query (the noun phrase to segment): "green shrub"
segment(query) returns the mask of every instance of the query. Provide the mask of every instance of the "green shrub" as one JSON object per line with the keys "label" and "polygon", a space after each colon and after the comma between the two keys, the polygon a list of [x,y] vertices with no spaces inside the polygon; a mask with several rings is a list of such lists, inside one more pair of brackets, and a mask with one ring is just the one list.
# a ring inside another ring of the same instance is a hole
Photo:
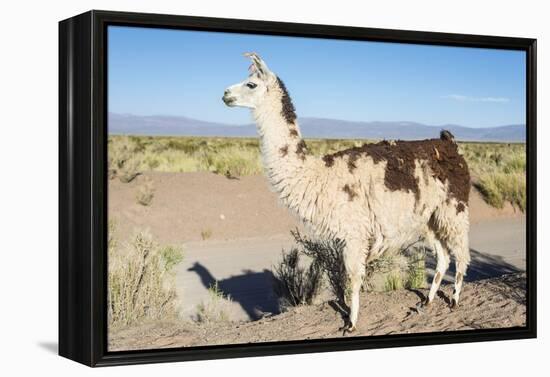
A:
{"label": "green shrub", "polygon": [[316,264],[328,281],[329,288],[338,302],[342,303],[346,302],[349,295],[349,287],[347,274],[345,268],[343,256],[343,251],[345,246],[345,242],[339,239],[321,240],[312,240],[302,236],[297,229],[291,233],[300,249],[299,251],[310,258],[313,264]]}
{"label": "green shrub", "polygon": [[386,276],[386,277],[384,289],[386,291],[392,291],[399,290],[403,288],[403,283],[401,275],[395,273],[391,273]]}
{"label": "green shrub", "polygon": [[426,284],[425,254],[424,248],[410,248],[413,249],[405,253],[406,257],[407,255],[408,262],[407,279],[406,277],[405,287],[409,289],[416,289],[425,288]]}

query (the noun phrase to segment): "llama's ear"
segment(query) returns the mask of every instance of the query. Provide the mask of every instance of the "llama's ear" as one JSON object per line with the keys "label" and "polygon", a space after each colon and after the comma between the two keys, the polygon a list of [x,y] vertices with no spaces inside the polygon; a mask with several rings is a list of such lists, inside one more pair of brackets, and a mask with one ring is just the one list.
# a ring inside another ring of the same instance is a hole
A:
{"label": "llama's ear", "polygon": [[267,66],[265,62],[263,61],[259,55],[253,52],[250,52],[243,55],[251,59],[252,63],[249,68],[250,74],[258,73],[260,77],[266,79],[274,76]]}

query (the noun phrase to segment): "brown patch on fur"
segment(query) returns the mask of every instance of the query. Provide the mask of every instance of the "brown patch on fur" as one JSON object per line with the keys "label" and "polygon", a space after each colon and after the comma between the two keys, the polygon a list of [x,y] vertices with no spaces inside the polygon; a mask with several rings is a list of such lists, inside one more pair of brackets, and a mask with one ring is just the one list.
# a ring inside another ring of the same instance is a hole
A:
{"label": "brown patch on fur", "polygon": [[442,276],[441,278],[441,273],[438,271],[435,276],[434,280],[436,284],[440,284],[441,280]]}
{"label": "brown patch on fur", "polygon": [[350,186],[351,185],[345,184],[342,189],[344,192],[348,194],[348,199],[349,201],[353,201],[357,194]]}
{"label": "brown patch on fur", "polygon": [[355,155],[351,156],[349,156],[348,161],[348,169],[351,173],[352,172],[357,168],[356,162],[359,156]]}
{"label": "brown patch on fur", "polygon": [[323,161],[325,162],[325,166],[328,167],[332,167],[334,164],[334,156],[332,155],[326,155],[322,157]]}
{"label": "brown patch on fur", "polygon": [[470,173],[463,156],[459,154],[457,144],[448,137],[449,131],[443,131],[440,139],[434,139],[415,141],[397,141],[393,143],[384,141],[374,144],[365,144],[360,147],[355,147],[324,156],[323,160],[327,167],[333,166],[335,158],[348,158],[348,168],[351,173],[357,168],[357,160],[364,156],[370,156],[377,165],[383,160],[387,163],[385,173],[385,185],[390,191],[402,190],[414,193],[417,199],[419,198],[419,186],[415,174],[415,160],[424,161],[428,164],[433,177],[444,183],[448,182],[449,197],[454,197],[458,202],[468,203],[470,187]]}
{"label": "brown patch on fur", "polygon": [[456,213],[457,215],[465,210],[465,206],[464,203],[460,202],[456,207]]}
{"label": "brown patch on fur", "polygon": [[299,136],[298,131],[294,128],[290,128],[290,132],[289,132],[291,137],[297,137]]}
{"label": "brown patch on fur", "polygon": [[305,142],[302,138],[298,143],[296,149],[296,153],[298,156],[302,161],[305,160],[307,152],[307,147]]}
{"label": "brown patch on fur", "polygon": [[286,157],[287,156],[289,147],[287,143],[285,146],[280,148],[279,151],[282,157]]}
{"label": "brown patch on fur", "polygon": [[290,97],[285,85],[281,79],[277,76],[277,82],[282,92],[282,96],[281,100],[282,106],[281,114],[289,124],[294,122],[297,117],[295,112],[295,108]]}

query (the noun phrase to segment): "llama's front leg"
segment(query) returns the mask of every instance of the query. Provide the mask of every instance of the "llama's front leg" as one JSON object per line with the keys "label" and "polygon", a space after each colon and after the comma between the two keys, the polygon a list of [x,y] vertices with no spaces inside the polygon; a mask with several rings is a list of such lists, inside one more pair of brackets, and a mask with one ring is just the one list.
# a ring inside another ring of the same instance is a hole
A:
{"label": "llama's front leg", "polygon": [[356,330],[356,326],[358,317],[360,300],[360,292],[362,284],[364,274],[356,273],[350,274],[350,288],[351,292],[350,309],[349,322],[348,327],[345,331],[350,333]]}
{"label": "llama's front leg", "polygon": [[359,299],[361,287],[365,273],[364,256],[359,247],[353,247],[351,244],[346,251],[345,258],[344,258],[346,270],[349,281],[348,280],[349,298],[349,320],[345,332],[351,333],[356,330],[356,326],[358,317],[360,300]]}

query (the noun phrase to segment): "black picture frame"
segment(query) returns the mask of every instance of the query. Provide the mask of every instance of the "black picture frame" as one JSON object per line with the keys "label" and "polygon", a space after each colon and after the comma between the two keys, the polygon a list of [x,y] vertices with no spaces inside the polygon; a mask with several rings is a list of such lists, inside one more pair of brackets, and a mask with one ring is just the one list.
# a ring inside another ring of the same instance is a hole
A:
{"label": "black picture frame", "polygon": [[[536,337],[536,66],[536,39],[472,35],[274,22],[105,11],[94,10],[60,22],[59,27],[59,355],[90,366],[99,366],[224,358],[409,346],[532,338]],[[108,25],[121,25],[147,27],[340,39],[377,41],[518,50],[525,51],[527,58],[526,80],[527,174],[527,261],[527,327],[517,328],[361,337],[321,340],[312,340],[154,350],[109,352],[107,348],[106,270],[107,236],[107,119],[106,104],[107,46],[106,29]]]}

